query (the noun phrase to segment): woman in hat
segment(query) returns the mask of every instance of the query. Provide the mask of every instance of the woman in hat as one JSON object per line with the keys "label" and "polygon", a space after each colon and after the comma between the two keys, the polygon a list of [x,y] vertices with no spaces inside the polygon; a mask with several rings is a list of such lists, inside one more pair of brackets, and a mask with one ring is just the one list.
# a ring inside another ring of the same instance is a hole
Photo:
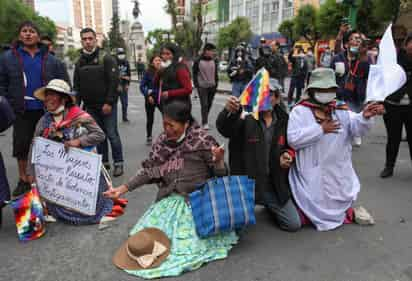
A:
{"label": "woman in hat", "polygon": [[[302,224],[311,223],[320,231],[335,229],[344,223],[353,221],[354,214],[352,206],[360,190],[360,183],[352,165],[352,148],[351,141],[354,136],[361,136],[367,133],[373,122],[371,117],[383,113],[384,109],[381,104],[368,104],[361,113],[354,113],[347,110],[346,106],[337,104],[335,100],[337,87],[334,70],[326,68],[318,68],[312,72],[308,89],[308,98],[296,105],[290,113],[287,134],[289,144],[296,152],[296,160],[290,171],[289,179],[293,196],[301,212]],[[362,208],[363,212],[359,211],[359,216],[367,211]],[[355,210],[355,217],[358,217],[357,210]],[[373,219],[369,216],[371,224]]]}
{"label": "woman in hat", "polygon": [[144,270],[127,270],[127,272],[144,278],[155,278],[180,275],[181,273],[199,268],[202,264],[227,257],[229,251],[238,239],[234,232],[218,235],[205,239],[201,239],[197,236],[191,210],[187,203],[188,195],[195,190],[211,176],[211,172],[216,176],[225,175],[227,171],[224,162],[224,151],[212,136],[208,135],[194,120],[191,114],[191,105],[185,101],[175,100],[165,104],[163,108],[163,123],[164,131],[156,140],[153,145],[148,159],[142,162],[142,169],[138,170],[137,175],[132,178],[125,184],[105,192],[106,197],[115,199],[126,192],[131,191],[146,184],[156,183],[159,188],[156,201],[137,223],[130,232],[131,236],[143,229],[156,228],[164,232],[171,241],[170,256],[157,268],[150,267]]}
{"label": "woman in hat", "polygon": [[[76,105],[74,93],[70,91],[70,87],[64,80],[55,79],[50,81],[46,87],[41,88],[35,92],[34,96],[38,99],[44,102],[46,112],[37,124],[34,137],[40,136],[45,138],[64,143],[65,147],[69,147],[82,148],[89,151],[93,150],[96,145],[104,140],[105,136],[102,130],[90,115],[82,110]],[[101,179],[99,187],[99,195],[97,200],[96,215],[92,216],[87,216],[49,202],[47,204],[47,208],[50,215],[64,222],[75,224],[90,224],[99,223],[101,219],[112,211],[113,201],[104,197],[101,193],[107,189],[107,183]],[[34,175],[34,167],[30,164],[28,171],[30,182],[35,182]]]}

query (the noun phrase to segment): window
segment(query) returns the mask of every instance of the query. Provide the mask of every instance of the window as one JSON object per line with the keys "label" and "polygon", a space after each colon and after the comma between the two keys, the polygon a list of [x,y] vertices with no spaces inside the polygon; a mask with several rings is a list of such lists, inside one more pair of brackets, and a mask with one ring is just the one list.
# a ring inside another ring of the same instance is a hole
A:
{"label": "window", "polygon": [[263,0],[263,10],[262,29],[262,33],[270,33],[276,31],[276,28],[278,24],[279,12],[279,4],[280,6],[279,0]]}
{"label": "window", "polygon": [[138,50],[142,50],[142,45],[137,45],[136,48]]}
{"label": "window", "polygon": [[252,31],[252,32],[256,33],[260,33],[259,28],[259,1],[251,0],[247,0],[246,5],[246,17],[249,19]]}

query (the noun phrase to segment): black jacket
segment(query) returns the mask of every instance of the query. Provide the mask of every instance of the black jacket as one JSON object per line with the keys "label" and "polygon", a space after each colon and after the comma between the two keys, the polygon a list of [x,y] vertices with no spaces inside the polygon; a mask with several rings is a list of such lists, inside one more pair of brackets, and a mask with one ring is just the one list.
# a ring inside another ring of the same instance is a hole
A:
{"label": "black jacket", "polygon": [[229,148],[229,159],[230,171],[232,175],[238,175],[245,174],[256,180],[256,204],[262,204],[262,192],[273,192],[281,205],[284,205],[291,197],[288,176],[288,170],[281,169],[280,164],[280,155],[285,151],[290,149],[287,143],[287,139],[286,134],[287,130],[288,116],[286,112],[277,105],[274,109],[277,119],[275,126],[271,149],[269,159],[270,177],[273,189],[267,191],[265,186],[266,174],[265,160],[264,139],[264,134],[261,125],[250,115],[246,116],[244,120],[240,118],[240,112],[236,114],[230,114],[225,108],[219,115],[216,122],[216,126],[219,132],[224,136],[230,139]]}
{"label": "black jacket", "polygon": [[[275,78],[279,80],[285,77],[286,76],[287,68],[286,62],[285,62],[283,57],[273,54],[269,56],[261,56],[257,59],[255,72],[257,72],[263,67],[265,67],[267,71],[268,71],[271,78]],[[285,72],[285,68],[286,66],[286,70]]]}
{"label": "black jacket", "polygon": [[[201,60],[211,60],[210,58],[206,58],[202,56],[200,57],[194,61],[192,68],[192,73],[194,86],[197,88],[199,87],[198,79],[199,69],[199,64]],[[219,78],[218,74],[219,74],[218,60],[216,59],[214,59],[215,65],[215,75],[216,89],[218,86]]]}
{"label": "black jacket", "polygon": [[118,95],[117,88],[119,81],[119,76],[118,67],[115,58],[108,54],[105,54],[102,49],[97,49],[93,54],[89,55],[82,52],[81,56],[76,64],[74,74],[74,89],[78,94],[79,100],[83,101],[86,107],[93,108],[101,108],[105,104],[114,105],[117,101]]}
{"label": "black jacket", "polygon": [[[25,104],[24,100],[25,92],[25,87],[24,83],[22,59],[17,49],[22,45],[20,43],[16,43],[8,50],[1,54],[0,59],[0,96],[5,96],[12,107],[15,113],[23,113],[25,110]],[[42,54],[42,84],[45,86],[51,79],[61,79],[66,81],[70,86],[70,79],[64,64],[54,56],[49,54],[46,47],[40,44],[39,46]]]}
{"label": "black jacket", "polygon": [[389,96],[386,100],[399,103],[405,94],[408,94],[410,100],[412,101],[412,57],[408,57],[408,56],[405,50],[401,49],[398,55],[398,64],[403,68],[406,73],[407,77],[407,81],[403,87],[394,93]]}

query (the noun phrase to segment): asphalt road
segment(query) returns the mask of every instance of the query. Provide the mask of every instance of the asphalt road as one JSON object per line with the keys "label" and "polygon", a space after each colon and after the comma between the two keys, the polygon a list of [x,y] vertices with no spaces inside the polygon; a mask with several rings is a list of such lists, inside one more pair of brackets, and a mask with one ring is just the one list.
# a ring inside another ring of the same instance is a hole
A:
{"label": "asphalt road", "polygon": [[[412,169],[406,143],[402,143],[394,178],[384,180],[377,177],[384,163],[385,132],[380,118],[361,147],[354,149],[353,160],[362,184],[362,189],[357,203],[366,207],[373,214],[377,225],[370,227],[363,227],[356,225],[347,225],[336,230],[327,232],[318,232],[309,226],[296,233],[287,233],[279,230],[265,210],[260,208],[256,209],[257,225],[247,230],[238,244],[233,249],[227,259],[210,263],[197,270],[169,280],[228,280],[261,281],[265,280],[294,281],[379,281],[412,280]],[[0,231],[0,280],[61,281],[83,281],[87,280],[112,281],[122,281],[139,279],[115,268],[111,262],[112,254],[127,237],[128,232],[155,198],[156,190],[155,186],[146,186],[127,195],[130,203],[125,214],[105,230],[98,230],[97,226],[74,226],[57,223],[47,225],[47,234],[37,241],[22,243],[18,241],[11,208],[5,208],[3,227]],[[113,181],[118,185],[134,174],[141,162],[148,153],[149,149],[145,144],[145,116],[143,100],[134,84],[130,93],[130,124],[119,123],[126,163],[126,174],[122,177]],[[4,136],[0,136],[0,146],[6,162],[10,183],[14,186],[17,180],[16,163],[11,157],[11,130]],[[221,140],[213,123],[224,104],[226,96],[217,96],[211,113],[212,127],[211,133]],[[161,132],[160,114],[156,113],[154,136]],[[200,119],[200,109],[198,100],[194,100],[194,111],[196,118]]]}

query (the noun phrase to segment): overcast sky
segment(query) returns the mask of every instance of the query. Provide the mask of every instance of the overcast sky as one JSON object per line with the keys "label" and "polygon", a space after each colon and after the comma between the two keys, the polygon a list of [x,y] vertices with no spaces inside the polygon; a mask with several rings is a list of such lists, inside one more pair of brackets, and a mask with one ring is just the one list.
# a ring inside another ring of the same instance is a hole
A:
{"label": "overcast sky", "polygon": [[[165,6],[166,0],[139,0],[141,13],[138,20],[142,23],[145,33],[157,28],[170,28],[171,24],[170,16],[166,14],[163,8]],[[35,0],[36,10],[42,15],[46,15],[58,22],[64,23],[69,21],[69,16],[67,12],[69,8],[70,1],[64,0]],[[133,5],[132,0],[119,0],[120,12],[120,19],[129,19],[132,23],[133,19],[132,13]]]}
{"label": "overcast sky", "polygon": [[[157,28],[164,28],[168,29],[171,25],[171,21],[170,16],[166,14],[163,8],[165,6],[166,0],[139,0],[140,8],[142,15],[139,16],[139,20],[142,24],[145,32],[147,32]],[[120,4],[120,17],[123,19],[127,18],[132,21],[133,18],[132,13],[133,5],[132,0],[119,0]]]}

